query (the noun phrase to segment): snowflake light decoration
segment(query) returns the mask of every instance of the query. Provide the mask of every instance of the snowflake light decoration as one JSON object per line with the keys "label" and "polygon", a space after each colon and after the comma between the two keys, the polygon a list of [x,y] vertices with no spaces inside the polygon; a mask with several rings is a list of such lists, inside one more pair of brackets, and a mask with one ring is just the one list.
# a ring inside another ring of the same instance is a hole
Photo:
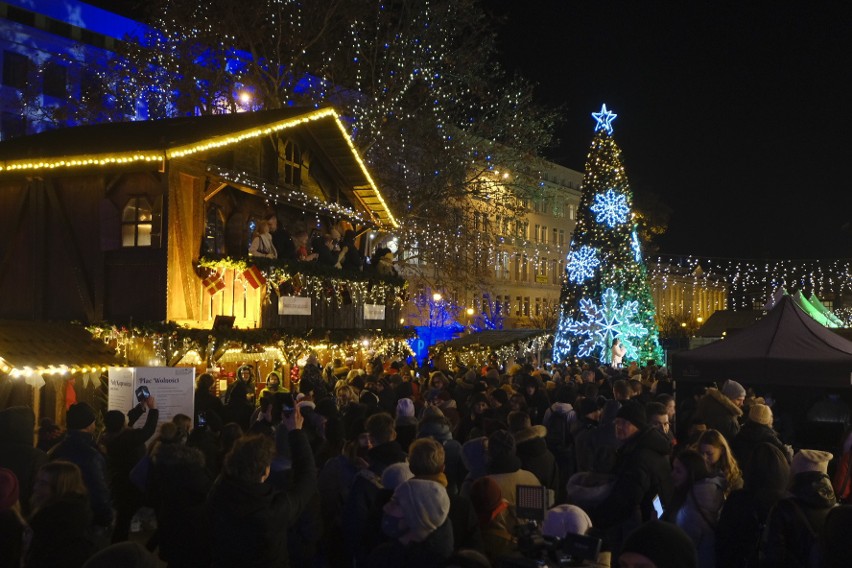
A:
{"label": "snowflake light decoration", "polygon": [[588,279],[593,277],[595,270],[600,264],[597,254],[597,250],[595,248],[583,245],[580,249],[571,251],[568,256],[567,268],[568,280],[579,284]]}
{"label": "snowflake light decoration", "polygon": [[611,228],[627,222],[627,216],[629,209],[626,196],[622,193],[610,189],[603,193],[596,194],[594,198],[594,203],[589,209],[596,214],[596,221],[606,225]]}
{"label": "snowflake light decoration", "polygon": [[580,300],[580,309],[586,319],[576,321],[569,319],[564,326],[568,334],[586,338],[578,346],[577,356],[582,357],[594,356],[607,363],[611,362],[611,347],[613,339],[618,337],[626,350],[626,358],[636,360],[639,354],[631,339],[640,339],[648,335],[648,330],[640,324],[632,322],[638,312],[638,301],[628,301],[619,307],[617,291],[607,287],[602,297],[601,304],[595,304],[594,300],[586,298]]}
{"label": "snowflake light decoration", "polygon": [[569,358],[571,350],[570,333],[569,335],[568,326],[572,320],[564,315],[564,311],[560,316],[554,341],[553,352],[553,359],[558,362],[562,362]]}
{"label": "snowflake light decoration", "polygon": [[639,264],[642,260],[642,255],[641,246],[636,229],[633,229],[631,237],[631,247],[633,252],[634,260]]}

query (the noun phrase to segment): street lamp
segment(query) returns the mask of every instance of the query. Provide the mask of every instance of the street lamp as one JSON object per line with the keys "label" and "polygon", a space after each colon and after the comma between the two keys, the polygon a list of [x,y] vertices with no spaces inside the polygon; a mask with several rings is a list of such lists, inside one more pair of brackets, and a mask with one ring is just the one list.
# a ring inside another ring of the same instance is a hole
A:
{"label": "street lamp", "polygon": [[471,319],[475,312],[473,308],[470,307],[466,309],[467,319],[467,325],[469,332],[472,332],[471,323]]}
{"label": "street lamp", "polygon": [[433,309],[442,299],[442,295],[437,292],[432,295],[432,301],[429,305],[429,328],[433,327],[434,318]]}

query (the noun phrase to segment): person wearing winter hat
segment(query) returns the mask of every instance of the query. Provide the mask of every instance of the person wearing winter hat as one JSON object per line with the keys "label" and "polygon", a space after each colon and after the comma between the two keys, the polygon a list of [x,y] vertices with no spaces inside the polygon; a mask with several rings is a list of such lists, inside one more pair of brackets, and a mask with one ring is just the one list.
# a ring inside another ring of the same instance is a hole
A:
{"label": "person wearing winter hat", "polygon": [[483,549],[493,566],[500,566],[500,560],[515,551],[513,535],[507,530],[509,502],[503,498],[499,485],[492,479],[486,476],[475,480],[470,488],[470,500],[478,520],[483,542]]}
{"label": "person wearing winter hat", "polygon": [[766,522],[766,530],[760,553],[762,561],[767,566],[810,566],[811,550],[817,546],[817,535],[821,534],[827,515],[836,505],[836,498],[830,479],[826,474],[828,463],[833,457],[831,453],[817,450],[805,449],[794,454],[790,470],[792,479],[789,490],[789,496],[779,501],[771,511]]}
{"label": "person wearing winter hat", "polygon": [[755,404],[750,407],[748,418],[735,438],[730,442],[730,447],[739,465],[741,470],[745,471],[755,448],[762,443],[767,443],[776,447],[790,460],[792,456],[792,452],[789,446],[785,446],[772,427],[773,421],[773,415],[770,407],[763,404]]}
{"label": "person wearing winter hat", "polygon": [[615,419],[615,434],[621,444],[617,451],[615,465],[612,473],[615,477],[610,494],[593,510],[588,511],[596,527],[607,532],[607,542],[614,555],[620,549],[624,536],[639,518],[643,522],[655,518],[653,502],[658,495],[664,507],[668,505],[674,492],[670,463],[671,443],[663,432],[648,425],[643,406],[629,400],[619,409]]}
{"label": "person wearing winter hat", "polygon": [[[512,434],[504,430],[497,430],[488,437],[487,452],[487,462],[488,474],[500,487],[502,496],[509,502],[512,520],[515,518],[516,493],[518,485],[533,486],[538,486],[542,485],[536,476],[532,472],[522,469],[520,460],[516,454],[516,441]],[[509,522],[506,528],[511,533],[514,529],[514,522]]]}
{"label": "person wearing winter hat", "polygon": [[383,508],[382,532],[392,540],[376,547],[369,555],[364,565],[368,567],[393,566],[440,566],[451,556],[454,547],[452,529],[447,521],[450,507],[450,501],[445,488],[437,482],[412,478],[398,486],[390,500]]}
{"label": "person wearing winter hat", "polygon": [[388,490],[393,491],[401,484],[415,477],[406,461],[388,465],[382,473],[381,480],[383,487]]}
{"label": "person wearing winter hat", "polygon": [[570,504],[562,504],[549,509],[545,514],[545,518],[541,529],[543,535],[558,538],[564,538],[566,534],[572,534],[585,535],[592,526],[591,520],[586,512],[578,506]]}
{"label": "person wearing winter hat", "polygon": [[71,405],[66,416],[67,433],[64,440],[52,448],[48,455],[50,461],[61,460],[72,462],[80,468],[87,491],[93,515],[92,519],[95,535],[102,545],[107,545],[114,516],[111,495],[107,481],[107,470],[105,457],[97,447],[94,440],[95,412],[85,401]]}
{"label": "person wearing winter hat", "polygon": [[717,430],[730,442],[735,438],[740,429],[740,420],[743,415],[742,405],[745,399],[746,392],[740,383],[729,379],[724,385],[721,391],[715,388],[708,388],[703,396],[699,399],[693,420],[706,424],[707,428]]}
{"label": "person wearing winter hat", "polygon": [[642,525],[631,533],[625,541],[618,559],[618,567],[623,568],[697,568],[698,564],[696,551],[693,542],[685,532],[674,524],[657,520],[653,520]]}
{"label": "person wearing winter hat", "polygon": [[411,398],[401,398],[397,401],[396,410],[396,422],[395,426],[397,434],[397,441],[404,450],[416,439],[419,421],[415,416],[415,407]]}

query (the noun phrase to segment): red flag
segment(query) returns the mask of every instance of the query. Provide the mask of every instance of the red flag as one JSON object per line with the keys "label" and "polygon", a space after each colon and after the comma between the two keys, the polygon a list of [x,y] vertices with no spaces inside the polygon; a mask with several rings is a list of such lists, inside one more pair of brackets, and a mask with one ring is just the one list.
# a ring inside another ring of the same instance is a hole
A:
{"label": "red flag", "polygon": [[212,296],[224,289],[226,285],[219,271],[216,271],[202,280],[202,285],[207,292]]}
{"label": "red flag", "polygon": [[243,277],[246,281],[253,289],[257,289],[266,284],[266,279],[260,269],[255,264],[245,270],[242,274]]}

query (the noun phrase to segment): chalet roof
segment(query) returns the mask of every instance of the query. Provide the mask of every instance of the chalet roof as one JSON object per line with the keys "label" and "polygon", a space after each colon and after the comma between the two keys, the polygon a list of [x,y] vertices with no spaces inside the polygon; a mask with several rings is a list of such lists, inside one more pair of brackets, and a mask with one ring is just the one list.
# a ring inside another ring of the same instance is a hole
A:
{"label": "chalet roof", "polygon": [[69,370],[85,367],[99,367],[122,364],[120,358],[102,341],[97,340],[82,326],[69,323],[59,323],[0,320],[0,370],[10,372],[28,367],[33,370],[39,371],[66,366]]}
{"label": "chalet roof", "polygon": [[160,163],[216,148],[224,147],[286,129],[296,128],[331,165],[333,172],[339,176],[351,201],[361,205],[380,225],[397,226],[396,221],[352,142],[336,111],[331,108],[310,109],[292,107],[262,111],[204,116],[180,117],[159,120],[104,123],[59,129],[0,142],[0,175],[79,167],[106,166],[140,162]]}

